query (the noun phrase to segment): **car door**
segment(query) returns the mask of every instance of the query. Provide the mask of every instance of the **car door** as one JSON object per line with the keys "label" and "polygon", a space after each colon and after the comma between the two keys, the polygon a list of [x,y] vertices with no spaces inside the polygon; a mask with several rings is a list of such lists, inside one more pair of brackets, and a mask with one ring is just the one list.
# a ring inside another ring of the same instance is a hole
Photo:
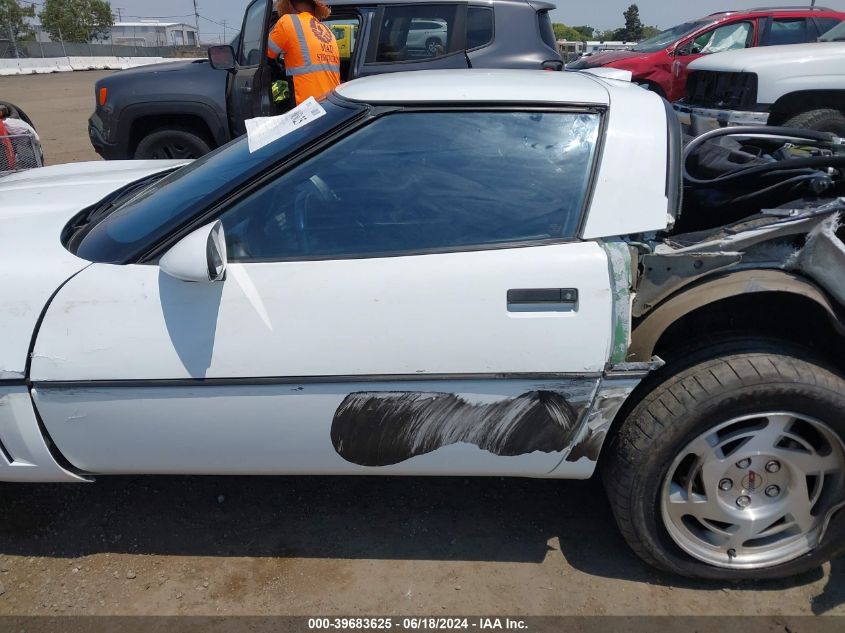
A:
{"label": "car door", "polygon": [[670,101],[674,101],[684,96],[687,80],[689,75],[688,66],[695,60],[705,55],[750,47],[755,44],[756,20],[742,20],[720,25],[689,38],[678,45],[672,67],[672,76],[670,93],[666,96]]}
{"label": "car door", "polygon": [[364,62],[358,70],[358,76],[418,70],[469,68],[466,50],[466,5],[438,3],[419,5],[391,4],[381,8],[375,14],[369,36]]}
{"label": "car door", "polygon": [[267,69],[267,41],[265,25],[268,18],[270,0],[255,0],[246,8],[237,55],[238,67],[231,77],[227,96],[231,131],[235,137],[245,133],[245,120],[261,115],[265,105],[269,106],[269,91],[263,89],[264,76]]}
{"label": "car door", "polygon": [[589,195],[602,115],[594,111],[495,111],[456,109],[443,112],[409,111],[381,115],[302,163],[269,174],[248,193],[226,204],[218,216],[226,233],[228,264],[225,282],[191,283],[171,278],[154,264],[91,265],[58,292],[42,324],[33,354],[33,396],[48,432],[60,451],[75,466],[94,473],[267,473],[544,475],[560,464],[581,426],[609,357],[613,304],[607,256],[599,243],[577,239]]}

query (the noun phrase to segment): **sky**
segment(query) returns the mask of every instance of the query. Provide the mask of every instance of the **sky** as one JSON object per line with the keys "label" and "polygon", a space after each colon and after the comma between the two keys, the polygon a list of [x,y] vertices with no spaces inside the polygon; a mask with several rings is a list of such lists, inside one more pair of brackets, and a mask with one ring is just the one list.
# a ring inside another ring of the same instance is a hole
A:
{"label": "sky", "polygon": [[[697,0],[693,2],[678,0],[637,0],[642,20],[645,24],[664,28],[720,10],[749,8],[762,6],[793,5],[803,3],[786,0]],[[549,0],[559,7],[553,13],[553,21],[575,26],[589,25],[602,30],[623,26],[622,13],[634,0]],[[223,20],[227,21],[227,35],[233,34],[240,26],[247,0],[197,0],[200,14],[210,20],[200,19],[200,28],[203,40],[213,40],[223,35]],[[124,20],[135,20],[139,17],[164,17],[193,24],[193,0],[110,0],[116,14],[118,7]],[[819,0],[818,4],[845,12],[845,0]]]}

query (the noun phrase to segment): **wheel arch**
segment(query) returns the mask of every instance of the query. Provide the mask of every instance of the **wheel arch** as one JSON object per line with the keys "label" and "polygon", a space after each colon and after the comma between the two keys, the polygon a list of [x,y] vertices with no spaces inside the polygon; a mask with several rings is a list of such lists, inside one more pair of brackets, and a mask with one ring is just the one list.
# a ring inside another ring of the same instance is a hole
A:
{"label": "wheel arch", "polygon": [[[819,287],[807,278],[779,270],[746,270],[708,279],[686,288],[665,300],[637,323],[633,329],[628,359],[637,362],[646,362],[656,355],[687,346],[681,339],[690,340],[689,327],[704,317],[720,314],[728,317],[715,323],[718,327],[707,332],[709,338],[714,334],[743,329],[745,325],[751,325],[765,334],[778,334],[759,318],[766,306],[779,309],[777,324],[793,322],[811,313],[818,320],[845,345],[845,329],[840,322],[837,307]],[[786,336],[798,344],[807,338],[794,331]],[[747,304],[754,303],[754,314],[749,313]],[[670,363],[673,358],[663,358]],[[796,312],[806,310],[803,315]]]}
{"label": "wheel arch", "polygon": [[[790,349],[807,350],[807,338],[802,334],[810,329],[818,346],[810,352],[823,359],[841,374],[845,376],[845,328],[841,325],[836,307],[822,290],[811,281],[798,275],[778,270],[745,270],[709,279],[686,288],[665,300],[637,323],[632,332],[628,360],[634,362],[646,362],[657,356],[666,363],[665,367],[647,376],[632,393],[615,415],[608,431],[599,461],[604,459],[607,446],[624,421],[641,400],[666,378],[667,372],[679,372],[698,360],[703,348],[733,339],[740,347],[745,334],[753,331],[754,338],[780,342]],[[767,324],[760,321],[760,314],[768,314],[770,310],[787,317]],[[712,322],[717,328],[701,330],[701,322]]]}
{"label": "wheel arch", "polygon": [[823,108],[830,108],[845,112],[845,90],[839,89],[820,89],[791,92],[780,97],[771,107],[770,125],[780,125],[795,115],[812,110]]}
{"label": "wheel arch", "polygon": [[204,104],[190,102],[174,103],[138,104],[128,108],[122,116],[126,118],[125,131],[125,145],[132,156],[141,140],[148,134],[157,129],[171,127],[179,127],[193,131],[206,140],[213,149],[229,141],[227,130],[211,108]]}

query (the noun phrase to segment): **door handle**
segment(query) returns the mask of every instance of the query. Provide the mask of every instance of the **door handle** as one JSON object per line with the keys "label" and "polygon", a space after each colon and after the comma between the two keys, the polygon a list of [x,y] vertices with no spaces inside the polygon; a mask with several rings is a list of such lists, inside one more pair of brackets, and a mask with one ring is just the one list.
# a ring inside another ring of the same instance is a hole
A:
{"label": "door handle", "polygon": [[509,304],[516,304],[557,303],[577,303],[578,299],[578,290],[571,288],[559,288],[555,289],[521,289],[509,290],[507,294],[507,300]]}
{"label": "door handle", "polygon": [[507,291],[507,306],[509,312],[573,312],[577,310],[579,299],[579,290],[574,288],[552,288],[548,289],[512,289]]}
{"label": "door handle", "polygon": [[252,89],[252,85],[250,84],[245,84],[241,87],[241,91],[247,94],[251,94],[253,90]]}

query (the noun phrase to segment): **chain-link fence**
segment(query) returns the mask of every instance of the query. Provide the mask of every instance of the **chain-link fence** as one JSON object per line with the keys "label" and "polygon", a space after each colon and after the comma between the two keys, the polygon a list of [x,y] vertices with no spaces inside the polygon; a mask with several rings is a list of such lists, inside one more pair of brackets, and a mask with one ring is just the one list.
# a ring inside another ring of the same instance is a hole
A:
{"label": "chain-link fence", "polygon": [[193,46],[142,46],[61,42],[21,41],[14,42],[8,39],[0,39],[0,59],[29,58],[93,57],[203,57],[206,53],[206,49]]}
{"label": "chain-link fence", "polygon": [[35,137],[28,134],[13,134],[9,135],[0,135],[0,177],[10,172],[34,168],[43,166],[43,159],[41,149]]}

